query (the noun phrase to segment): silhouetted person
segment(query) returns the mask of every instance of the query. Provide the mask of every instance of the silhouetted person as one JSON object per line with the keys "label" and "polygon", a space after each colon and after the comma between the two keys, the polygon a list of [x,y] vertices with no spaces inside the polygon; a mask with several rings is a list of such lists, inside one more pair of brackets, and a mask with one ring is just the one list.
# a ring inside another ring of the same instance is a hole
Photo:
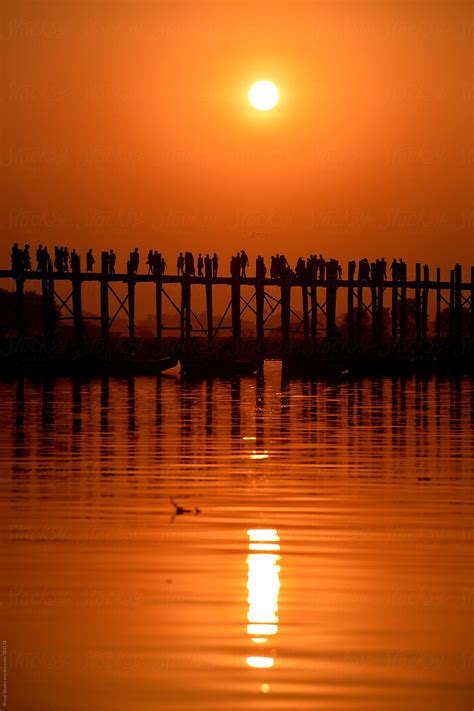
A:
{"label": "silhouetted person", "polygon": [[86,271],[89,272],[93,272],[93,267],[95,263],[95,257],[94,259],[92,248],[90,248],[86,254]]}
{"label": "silhouetted person", "polygon": [[80,270],[80,261],[79,256],[76,252],[75,248],[71,251],[70,257],[71,271],[74,273],[78,273]]}
{"label": "silhouetted person", "polygon": [[109,255],[108,258],[109,268],[110,274],[115,274],[116,254],[115,254],[113,249],[110,249]]}
{"label": "silhouetted person", "polygon": [[218,274],[218,268],[219,264],[218,261],[218,257],[216,253],[215,252],[212,258],[212,270],[213,278],[216,278]]}
{"label": "silhouetted person", "polygon": [[185,262],[184,257],[182,252],[180,252],[178,257],[177,260],[177,272],[178,276],[181,275],[179,274],[184,275],[184,264]]}
{"label": "silhouetted person", "polygon": [[392,279],[393,281],[397,281],[399,277],[399,269],[398,264],[395,258],[394,258],[391,263],[390,268]]}
{"label": "silhouetted person", "polygon": [[204,258],[204,269],[205,277],[209,279],[212,278],[212,260],[208,252]]}
{"label": "silhouetted person", "polygon": [[230,272],[233,277],[238,276],[240,277],[241,267],[241,262],[240,255],[239,253],[236,255],[231,257],[230,268]]}
{"label": "silhouetted person", "polygon": [[139,251],[137,247],[136,246],[134,250],[130,255],[130,269],[132,274],[136,274],[138,272],[140,255],[139,257]]}
{"label": "silhouetted person", "polygon": [[42,244],[39,244],[38,249],[37,247],[36,253],[37,271],[43,271],[45,270],[44,265],[44,261],[43,248]]}
{"label": "silhouetted person", "polygon": [[59,274],[63,272],[63,264],[64,266],[63,257],[63,253],[62,248],[56,246],[55,249],[55,253],[54,266],[56,270]]}
{"label": "silhouetted person", "polygon": [[22,250],[19,248],[18,243],[14,243],[11,252],[11,261],[12,271],[17,273],[21,271],[23,266],[22,257]]}
{"label": "silhouetted person", "polygon": [[356,262],[355,260],[351,260],[348,264],[348,276],[349,280],[353,280],[355,276],[356,268]]}
{"label": "silhouetted person", "polygon": [[263,256],[259,255],[256,260],[256,277],[260,279],[264,279],[266,275],[266,268]]}
{"label": "silhouetted person", "polygon": [[164,258],[162,257],[160,261],[159,270],[160,268],[160,274],[162,275],[165,273],[166,267],[167,266]]}
{"label": "silhouetted person", "polygon": [[296,264],[295,268],[295,272],[296,276],[299,281],[304,282],[306,281],[307,270],[305,262],[303,258],[299,257]]}
{"label": "silhouetted person", "polygon": [[152,274],[154,270],[153,265],[153,251],[151,248],[148,253],[146,263],[148,266],[148,274]]}
{"label": "silhouetted person", "polygon": [[249,260],[245,250],[241,250],[240,257],[240,261],[241,275],[244,279],[246,276],[246,269],[249,263]]}
{"label": "silhouetted person", "polygon": [[31,271],[32,267],[30,254],[29,249],[30,251],[30,245],[26,244],[23,250],[22,257],[22,265],[24,270],[27,271]]}
{"label": "silhouetted person", "polygon": [[62,252],[63,262],[63,270],[66,272],[70,271],[69,270],[69,266],[70,258],[69,251],[67,247],[64,247]]}
{"label": "silhouetted person", "polygon": [[187,276],[195,276],[195,262],[194,257],[192,253],[186,250],[184,258],[184,271]]}
{"label": "silhouetted person", "polygon": [[359,261],[359,272],[358,277],[359,281],[368,281],[370,277],[370,266],[367,258],[363,258],[363,259]]}
{"label": "silhouetted person", "polygon": [[198,254],[197,263],[198,277],[203,277],[203,273],[204,261],[201,253]]}
{"label": "silhouetted person", "polygon": [[342,270],[342,266],[338,261],[337,264],[337,275],[338,279],[342,280],[342,274],[343,274]]}
{"label": "silhouetted person", "polygon": [[387,265],[386,260],[382,257],[380,261],[380,277],[381,281],[385,281],[387,277]]}
{"label": "silhouetted person", "polygon": [[325,276],[326,263],[321,253],[318,260],[319,264],[318,266],[319,268],[319,276],[320,280],[324,280]]}

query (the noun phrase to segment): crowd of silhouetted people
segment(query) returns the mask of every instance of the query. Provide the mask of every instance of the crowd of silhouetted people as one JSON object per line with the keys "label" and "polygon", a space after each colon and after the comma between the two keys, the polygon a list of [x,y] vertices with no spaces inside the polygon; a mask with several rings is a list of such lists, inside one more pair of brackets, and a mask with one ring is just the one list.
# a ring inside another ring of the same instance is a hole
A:
{"label": "crowd of silhouetted people", "polygon": [[[282,281],[286,280],[308,283],[315,281],[335,281],[343,279],[343,268],[336,258],[325,259],[322,254],[312,254],[307,258],[299,257],[293,270],[284,254],[276,254],[271,257],[269,274],[270,278]],[[47,246],[40,244],[36,251],[36,271],[43,273],[53,271],[57,273],[80,272],[80,257],[75,249],[70,250],[65,246],[55,246],[53,255],[49,254]],[[218,254],[198,253],[197,260],[191,251],[179,252],[176,263],[177,275],[210,279],[214,279],[218,276],[219,266]],[[387,280],[387,261],[383,258],[370,262],[366,257],[357,262],[353,260],[348,263],[348,279],[380,284]],[[12,247],[11,256],[12,272],[17,273],[33,270],[29,243],[22,247],[16,242]],[[246,251],[242,249],[230,258],[230,273],[232,277],[246,278],[249,261]],[[164,275],[167,267],[164,257],[156,250],[150,249],[147,255],[146,264],[149,275]],[[401,258],[392,260],[390,267],[392,281],[403,281],[407,279],[407,265]],[[116,254],[112,248],[107,252],[102,252],[100,272],[116,274]],[[140,257],[137,246],[130,254],[127,263],[127,274],[138,274]],[[267,272],[264,256],[259,255],[256,260],[256,276],[265,279]],[[93,273],[96,261],[91,247],[85,254],[86,273]]]}

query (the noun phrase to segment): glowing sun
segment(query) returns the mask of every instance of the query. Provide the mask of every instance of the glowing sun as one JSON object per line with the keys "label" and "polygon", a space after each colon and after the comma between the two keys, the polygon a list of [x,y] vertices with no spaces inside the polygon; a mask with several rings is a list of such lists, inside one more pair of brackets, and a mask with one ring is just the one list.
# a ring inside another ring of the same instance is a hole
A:
{"label": "glowing sun", "polygon": [[277,87],[270,81],[263,80],[254,83],[251,87],[248,94],[251,105],[256,109],[260,111],[266,111],[272,109],[277,103],[279,99],[279,93]]}

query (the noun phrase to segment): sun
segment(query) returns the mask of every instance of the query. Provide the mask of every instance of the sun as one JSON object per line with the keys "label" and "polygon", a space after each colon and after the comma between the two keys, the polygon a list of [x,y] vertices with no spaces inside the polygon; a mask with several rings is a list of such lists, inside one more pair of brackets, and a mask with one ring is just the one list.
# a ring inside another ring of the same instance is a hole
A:
{"label": "sun", "polygon": [[267,111],[275,107],[279,99],[279,93],[277,87],[271,82],[264,79],[253,84],[250,89],[248,94],[251,105],[256,109],[260,111]]}

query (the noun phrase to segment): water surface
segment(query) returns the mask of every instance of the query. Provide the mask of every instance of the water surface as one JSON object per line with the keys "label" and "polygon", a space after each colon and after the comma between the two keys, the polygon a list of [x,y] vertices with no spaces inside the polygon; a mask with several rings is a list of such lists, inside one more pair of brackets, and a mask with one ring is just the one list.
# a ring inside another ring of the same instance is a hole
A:
{"label": "water surface", "polygon": [[[184,383],[172,373],[161,378],[23,381],[0,384],[0,525],[3,539],[1,584],[8,654],[8,708],[48,711],[169,709],[173,711],[267,709],[463,711],[472,707],[472,501],[474,390],[471,380],[369,379],[336,383],[282,382],[279,363],[267,363],[264,377]],[[176,516],[170,498],[191,512]]]}

